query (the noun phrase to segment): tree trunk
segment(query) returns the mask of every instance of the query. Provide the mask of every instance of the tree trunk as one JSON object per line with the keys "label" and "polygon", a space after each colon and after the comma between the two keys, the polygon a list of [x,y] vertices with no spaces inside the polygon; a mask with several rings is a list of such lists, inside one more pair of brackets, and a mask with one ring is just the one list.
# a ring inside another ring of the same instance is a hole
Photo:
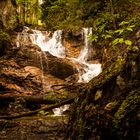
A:
{"label": "tree trunk", "polygon": [[94,78],[87,84],[80,88],[80,96],[74,100],[73,109],[70,118],[68,128],[68,132],[65,139],[74,140],[100,140],[109,139],[122,140],[126,139],[128,140],[137,139],[138,133],[138,123],[139,117],[138,107],[140,103],[140,81],[139,83],[140,77],[139,73],[140,67],[139,61],[140,59],[140,51],[129,51],[126,56],[118,58],[116,62],[114,62],[111,66],[106,69],[98,76]]}

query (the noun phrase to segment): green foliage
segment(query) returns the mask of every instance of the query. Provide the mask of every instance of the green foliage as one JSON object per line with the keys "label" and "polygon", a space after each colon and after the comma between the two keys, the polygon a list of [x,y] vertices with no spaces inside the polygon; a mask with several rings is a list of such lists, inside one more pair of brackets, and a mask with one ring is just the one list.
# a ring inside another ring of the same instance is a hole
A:
{"label": "green foliage", "polygon": [[0,29],[0,41],[6,41],[10,40],[10,37],[8,33]]}
{"label": "green foliage", "polygon": [[125,44],[131,46],[132,45],[132,41],[128,40],[125,40]]}
{"label": "green foliage", "polygon": [[[132,32],[134,27],[129,24],[134,25],[132,21],[133,18],[139,18],[139,16],[135,16],[139,14],[139,4],[140,4],[139,0],[135,0],[135,1],[131,0],[127,1],[128,0],[120,1],[122,0],[116,1],[112,1],[83,0],[44,0],[44,2],[42,5],[42,14],[41,18],[42,20],[45,24],[47,28],[52,29],[61,29],[74,30],[78,30],[82,28],[83,26],[86,27],[93,27],[93,28],[95,35],[92,40],[92,41],[97,42],[103,39],[104,38],[105,40],[110,39],[114,37],[112,34],[106,32],[106,31],[113,30],[113,34],[115,29],[116,37],[114,38],[118,38],[118,35],[123,35],[120,38],[128,31]],[[99,38],[101,37],[102,39]]]}
{"label": "green foliage", "polygon": [[24,24],[28,24],[37,25],[38,23],[38,19],[39,21],[42,12],[41,7],[40,3],[39,5],[39,0],[31,0],[33,1],[27,0],[16,0],[17,8],[17,9],[19,16],[18,15],[20,22],[20,23]]}
{"label": "green foliage", "polygon": [[[128,40],[128,36],[130,36],[133,31],[134,26],[135,27],[134,23],[132,24],[131,25],[131,20],[127,21],[123,21],[120,23],[118,23],[118,29],[112,30],[108,27],[108,24],[106,24],[107,20],[103,19],[98,19],[100,20],[96,20],[96,28],[94,25],[94,31],[93,35],[88,36],[91,41],[94,42],[98,43],[100,45],[101,43],[99,42],[102,42],[102,45],[107,42],[111,42],[111,44],[114,48],[115,47],[119,45],[124,45],[124,44],[128,46],[130,46],[134,43],[129,39]],[[108,23],[110,22],[109,20]]]}
{"label": "green foliage", "polygon": [[40,113],[39,114],[43,115],[44,116],[49,114],[50,113],[43,110],[42,110],[38,112]]}
{"label": "green foliage", "polygon": [[77,30],[77,29],[82,27],[85,23],[86,26],[91,26],[93,22],[94,13],[97,13],[98,9],[100,9],[99,4],[100,6],[101,2],[98,2],[94,0],[91,5],[91,1],[83,0],[84,1],[78,0],[56,0],[52,1],[54,0],[47,1],[49,0],[44,0],[44,5],[43,3],[42,8],[43,12],[42,19],[45,23],[48,28],[64,28],[70,30]]}

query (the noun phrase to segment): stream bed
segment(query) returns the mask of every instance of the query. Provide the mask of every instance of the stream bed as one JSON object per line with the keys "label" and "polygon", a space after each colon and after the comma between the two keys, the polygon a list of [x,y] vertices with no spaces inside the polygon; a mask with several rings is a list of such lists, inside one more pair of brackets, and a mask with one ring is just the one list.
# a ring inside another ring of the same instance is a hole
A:
{"label": "stream bed", "polygon": [[65,136],[68,119],[68,117],[66,116],[48,116],[40,117],[42,116],[38,116],[36,117],[29,117],[13,120],[0,120],[0,140],[40,140],[62,140],[64,137]]}

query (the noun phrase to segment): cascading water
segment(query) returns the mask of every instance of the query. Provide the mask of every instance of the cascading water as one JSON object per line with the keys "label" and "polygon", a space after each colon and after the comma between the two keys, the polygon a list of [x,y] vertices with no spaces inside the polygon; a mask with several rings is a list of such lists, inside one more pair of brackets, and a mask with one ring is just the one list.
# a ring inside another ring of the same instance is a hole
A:
{"label": "cascading water", "polygon": [[89,49],[91,45],[91,43],[88,37],[88,35],[92,35],[92,28],[83,28],[84,33],[85,43],[83,50],[81,50],[81,52],[78,58],[78,62],[81,63],[81,62],[86,66],[82,68],[84,69],[84,71],[79,78],[78,82],[88,82],[94,77],[98,76],[101,72],[102,71],[101,64],[89,64],[87,61]]}
{"label": "cascading water", "polygon": [[38,45],[41,49],[43,51],[47,51],[51,54],[55,56],[63,58],[66,57],[65,48],[62,44],[62,30],[59,30],[55,31],[51,39],[47,36],[50,34],[46,31],[47,32],[43,34],[42,32],[37,30],[33,30],[34,34],[30,34],[30,38],[33,44],[34,44]]}
{"label": "cascading water", "polygon": [[74,58],[74,60],[72,57],[73,63],[74,61],[79,63],[83,66],[82,69],[82,70],[78,68],[79,74],[80,74],[78,82],[86,82],[86,83],[88,82],[94,77],[98,76],[101,72],[102,71],[101,64],[90,64],[87,62],[89,51],[89,49],[91,45],[91,43],[88,37],[88,35],[92,35],[92,28],[83,28],[84,38],[84,44],[85,42],[84,46],[79,55],[78,58]]}
{"label": "cascading water", "polygon": [[70,105],[64,105],[58,108],[54,108],[53,110],[54,114],[54,116],[61,116],[62,115],[64,111],[68,110]]}
{"label": "cascading water", "polygon": [[87,36],[92,34],[92,28],[83,28],[84,40],[84,46],[79,55],[77,59],[78,59],[79,62],[83,62],[87,61],[89,48],[91,44],[91,43],[88,37]]}
{"label": "cascading water", "polygon": [[[57,57],[64,58],[66,58],[66,53],[65,48],[62,44],[62,30],[59,30],[55,31],[51,39],[49,36],[49,33],[46,31],[41,32],[41,31],[36,30],[32,30],[33,33],[28,34],[28,31],[31,30],[27,27],[26,26],[21,35],[21,37],[18,33],[17,39],[17,47],[21,46],[20,45],[19,40],[20,42],[20,38],[23,38],[23,42],[24,41],[30,38],[31,42],[34,44],[38,45],[41,49],[43,51],[47,51],[53,55]],[[81,66],[79,67],[77,67],[77,69],[79,73],[79,80],[76,82],[83,82],[87,83],[88,82],[94,77],[100,74],[102,70],[100,62],[99,64],[91,64],[87,61],[89,53],[89,49],[91,45],[88,35],[91,35],[92,33],[92,28],[83,28],[84,40],[84,46],[79,55],[77,58],[67,58],[70,59],[73,63],[77,63]],[[53,112],[54,110],[55,115],[59,115],[58,116],[62,114],[62,112],[68,109],[68,105],[66,105],[66,106],[54,109]]]}

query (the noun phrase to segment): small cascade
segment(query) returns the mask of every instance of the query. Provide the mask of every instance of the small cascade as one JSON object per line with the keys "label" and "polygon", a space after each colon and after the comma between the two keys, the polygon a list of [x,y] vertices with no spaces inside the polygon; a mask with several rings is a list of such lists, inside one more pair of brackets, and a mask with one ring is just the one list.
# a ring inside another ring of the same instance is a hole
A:
{"label": "small cascade", "polygon": [[[23,44],[26,44],[28,39],[28,43],[29,41],[29,40],[34,44],[39,46],[40,47],[42,51],[46,52],[47,51],[51,54],[55,56],[60,58],[64,58],[66,57],[66,53],[65,48],[62,44],[62,30],[59,30],[55,31],[51,39],[50,36],[49,38],[50,32],[44,31],[34,30],[27,28],[29,27],[24,27],[24,29],[20,35],[18,33],[17,38],[17,47],[19,47],[20,42],[18,41],[22,40]],[[33,33],[28,33],[28,31],[30,31]]]}
{"label": "small cascade", "polygon": [[83,66],[81,70],[81,66],[79,69],[78,67],[79,75],[80,75],[79,78],[78,82],[80,83],[81,82],[85,82],[85,83],[89,82],[92,78],[98,76],[101,72],[102,71],[101,64],[91,64],[87,62],[89,51],[91,44],[90,39],[89,41],[88,35],[92,35],[92,28],[83,28],[84,38],[84,46],[79,55],[78,58],[74,59],[73,60],[77,62]]}
{"label": "small cascade", "polygon": [[68,110],[70,105],[64,105],[58,108],[55,108],[52,110],[54,114],[54,116],[62,116],[64,114],[62,113]]}
{"label": "small cascade", "polygon": [[46,43],[46,48],[44,45],[45,49],[42,51],[47,51],[51,53],[53,55],[61,58],[65,58],[66,57],[66,53],[65,48],[62,44],[62,30],[58,30],[56,31],[55,31],[51,39],[47,42]]}
{"label": "small cascade", "polygon": [[[45,45],[48,40],[46,36],[44,35],[43,34],[41,31],[36,30],[32,30],[33,32],[33,33],[29,35],[32,43],[38,45],[42,50],[43,52],[44,50],[43,49],[45,48]],[[46,30],[46,35],[48,33]]]}
{"label": "small cascade", "polygon": [[28,31],[31,29],[25,26],[24,27],[22,32],[17,34],[16,43],[17,47],[19,47],[24,46],[24,45],[29,43],[30,41],[30,36],[29,38],[30,34],[28,34]]}
{"label": "small cascade", "polygon": [[88,37],[88,35],[92,35],[92,28],[83,28],[84,40],[84,46],[79,55],[77,59],[78,59],[78,61],[82,62],[86,62],[87,61],[89,48],[91,45],[91,43]]}
{"label": "small cascade", "polygon": [[82,69],[84,69],[84,73],[81,74],[78,81],[79,83],[82,82],[88,83],[91,79],[99,75],[102,71],[101,64],[95,64],[83,63],[87,66]]}

